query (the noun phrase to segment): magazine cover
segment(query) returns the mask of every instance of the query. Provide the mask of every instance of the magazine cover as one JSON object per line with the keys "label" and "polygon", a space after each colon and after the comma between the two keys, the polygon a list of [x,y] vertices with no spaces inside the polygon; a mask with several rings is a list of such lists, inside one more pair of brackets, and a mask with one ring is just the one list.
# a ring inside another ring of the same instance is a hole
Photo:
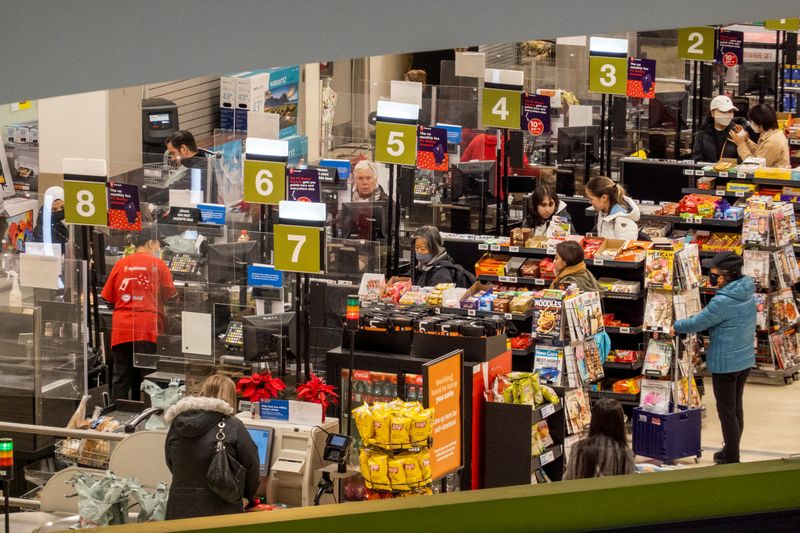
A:
{"label": "magazine cover", "polygon": [[673,295],[674,320],[679,320],[689,318],[697,314],[701,311],[702,307],[699,288],[695,286],[694,288],[689,289],[682,293]]}
{"label": "magazine cover", "polygon": [[545,382],[556,385],[561,386],[564,354],[563,348],[547,346],[536,346],[534,357],[534,371],[539,373],[539,379]]}
{"label": "magazine cover", "polygon": [[768,328],[768,319],[769,315],[768,300],[768,295],[761,293],[755,293],[754,298],[756,305],[757,314],[756,321],[757,330],[766,331]]}
{"label": "magazine cover", "polygon": [[745,243],[757,244],[763,246],[769,246],[770,240],[771,212],[766,210],[756,209],[750,209],[745,211],[745,217],[743,225],[742,242]]}
{"label": "magazine cover", "polygon": [[674,352],[674,346],[672,341],[651,339],[648,343],[644,361],[643,371],[643,375],[660,377],[665,376],[669,373]]}
{"label": "magazine cover", "polygon": [[770,349],[775,362],[776,367],[779,369],[785,369],[787,360],[792,360],[789,355],[786,337],[784,331],[779,331],[769,335],[769,339]]}
{"label": "magazine cover", "polygon": [[772,323],[776,328],[783,328],[795,324],[798,319],[798,309],[794,297],[793,292],[791,288],[784,288],[770,294],[770,311]]}
{"label": "magazine cover", "polygon": [[534,301],[534,315],[533,334],[538,338],[546,338],[555,340],[559,340],[563,338],[562,323],[562,311],[563,301],[561,300],[546,298],[536,298]]}
{"label": "magazine cover", "polygon": [[696,244],[687,244],[678,254],[680,269],[684,283],[683,286],[687,288],[698,286],[702,276],[698,245]]}
{"label": "magazine cover", "polygon": [[579,378],[579,385],[590,381],[590,377],[586,362],[585,350],[583,343],[580,343],[571,348],[574,354],[577,373],[577,377]]}
{"label": "magazine cover", "polygon": [[669,412],[669,405],[671,397],[671,390],[672,386],[671,382],[651,379],[642,379],[641,384],[640,407],[644,410],[661,414],[665,414]]}
{"label": "magazine cover", "polygon": [[673,295],[671,291],[667,290],[650,289],[648,291],[643,325],[646,330],[668,331],[673,322]]}
{"label": "magazine cover", "polygon": [[652,249],[647,252],[645,271],[645,287],[654,287],[666,289],[672,289],[674,269],[674,258],[675,252],[670,250],[664,250]]}
{"label": "magazine cover", "polygon": [[784,246],[791,243],[797,236],[794,207],[789,203],[778,206],[772,210],[772,226],[774,238],[773,241],[776,246]]}
{"label": "magazine cover", "polygon": [[750,276],[753,280],[758,288],[769,288],[769,252],[758,250],[743,250],[743,257],[744,262],[743,269],[743,274]]}
{"label": "magazine cover", "polygon": [[[565,356],[564,354],[566,385],[569,388],[574,388],[582,385],[583,380],[579,377],[576,358],[576,352],[573,348],[568,346],[569,347],[565,347]],[[562,382],[564,379],[562,376]]]}
{"label": "magazine cover", "polygon": [[588,375],[588,381],[598,381],[604,377],[604,371],[598,346],[593,336],[582,343],[583,345],[583,354],[586,366],[586,370]]}
{"label": "magazine cover", "polygon": [[583,431],[591,422],[591,411],[587,395],[582,388],[565,391],[565,404],[567,423],[567,428],[569,435]]}
{"label": "magazine cover", "polygon": [[790,287],[800,279],[800,273],[794,253],[792,245],[788,245],[772,254],[773,259],[775,266],[778,283],[779,287],[784,288]]}
{"label": "magazine cover", "polygon": [[602,308],[600,302],[600,295],[596,292],[590,292],[586,293],[582,293],[572,298],[565,300],[565,305],[567,312],[567,319],[569,327],[571,340],[582,340],[596,333],[603,329]]}

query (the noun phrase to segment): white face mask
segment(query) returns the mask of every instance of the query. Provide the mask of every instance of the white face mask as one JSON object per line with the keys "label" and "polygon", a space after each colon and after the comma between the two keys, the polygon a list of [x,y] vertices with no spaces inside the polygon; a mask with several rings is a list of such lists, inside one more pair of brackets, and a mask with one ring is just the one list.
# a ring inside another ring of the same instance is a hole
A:
{"label": "white face mask", "polygon": [[715,115],[715,120],[718,125],[727,127],[730,123],[733,117],[733,112],[722,113],[724,112],[717,112]]}
{"label": "white face mask", "polygon": [[763,130],[757,125],[754,122],[750,121],[749,124],[750,128],[756,133],[758,134],[762,133]]}

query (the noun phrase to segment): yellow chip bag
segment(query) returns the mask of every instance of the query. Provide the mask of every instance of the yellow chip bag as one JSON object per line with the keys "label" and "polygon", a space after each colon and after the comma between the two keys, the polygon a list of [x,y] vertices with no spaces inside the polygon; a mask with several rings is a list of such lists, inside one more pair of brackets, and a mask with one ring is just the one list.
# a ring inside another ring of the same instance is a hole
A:
{"label": "yellow chip bag", "polygon": [[402,414],[396,414],[391,417],[391,444],[396,445],[407,445],[410,441],[410,431],[412,423],[412,419]]}
{"label": "yellow chip bag", "polygon": [[366,442],[374,436],[375,432],[374,422],[372,414],[368,405],[366,403],[352,411],[358,431],[361,437],[362,441]]}
{"label": "yellow chip bag", "polygon": [[420,485],[423,481],[423,477],[420,465],[419,454],[407,454],[402,456],[403,466],[405,474],[405,478],[408,485],[412,487]]}
{"label": "yellow chip bag", "polygon": [[368,460],[371,482],[376,489],[381,489],[388,490],[390,486],[390,483],[388,475],[388,456],[381,454],[373,454]]}
{"label": "yellow chip bag", "polygon": [[392,489],[398,491],[406,491],[410,490],[406,479],[405,462],[403,458],[393,458],[388,461],[388,476],[392,486]]}
{"label": "yellow chip bag", "polygon": [[426,409],[414,415],[412,424],[410,437],[413,444],[420,445],[424,444],[432,434],[433,409]]}
{"label": "yellow chip bag", "polygon": [[431,464],[430,455],[429,451],[426,450],[419,453],[420,464],[420,468],[423,481],[428,482],[431,480]]}
{"label": "yellow chip bag", "polygon": [[360,470],[361,474],[364,479],[365,487],[372,489],[370,466],[369,461],[371,453],[366,450],[361,450],[359,456],[359,460]]}
{"label": "yellow chip bag", "polygon": [[421,404],[418,402],[405,402],[404,407],[408,412],[412,413],[416,413],[421,412],[423,408]]}
{"label": "yellow chip bag", "polygon": [[372,414],[374,425],[374,436],[376,443],[386,445],[390,443],[390,438],[392,417],[392,413],[387,410],[382,410],[376,411],[374,408]]}

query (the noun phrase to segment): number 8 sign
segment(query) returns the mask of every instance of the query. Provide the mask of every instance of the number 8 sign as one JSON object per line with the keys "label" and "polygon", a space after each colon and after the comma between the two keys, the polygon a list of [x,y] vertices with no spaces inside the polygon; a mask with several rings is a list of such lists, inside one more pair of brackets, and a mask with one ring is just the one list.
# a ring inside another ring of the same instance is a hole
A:
{"label": "number 8 sign", "polygon": [[314,273],[324,273],[324,250],[325,244],[323,228],[307,226],[281,225],[274,225],[274,265],[276,269],[289,272]]}
{"label": "number 8 sign", "polygon": [[107,226],[108,206],[106,181],[83,181],[64,179],[64,197],[65,223],[70,224],[96,226]]}

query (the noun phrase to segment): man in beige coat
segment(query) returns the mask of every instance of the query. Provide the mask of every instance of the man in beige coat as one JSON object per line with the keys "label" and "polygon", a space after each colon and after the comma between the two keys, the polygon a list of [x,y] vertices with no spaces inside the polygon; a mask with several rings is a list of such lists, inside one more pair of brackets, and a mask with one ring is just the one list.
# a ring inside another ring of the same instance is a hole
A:
{"label": "man in beige coat", "polygon": [[778,127],[776,114],[772,108],[764,104],[759,104],[749,110],[748,115],[751,129],[760,135],[757,144],[750,140],[745,129],[737,125],[729,134],[730,140],[736,144],[739,157],[743,160],[752,156],[766,159],[766,167],[790,168],[789,149],[788,140],[783,132]]}

